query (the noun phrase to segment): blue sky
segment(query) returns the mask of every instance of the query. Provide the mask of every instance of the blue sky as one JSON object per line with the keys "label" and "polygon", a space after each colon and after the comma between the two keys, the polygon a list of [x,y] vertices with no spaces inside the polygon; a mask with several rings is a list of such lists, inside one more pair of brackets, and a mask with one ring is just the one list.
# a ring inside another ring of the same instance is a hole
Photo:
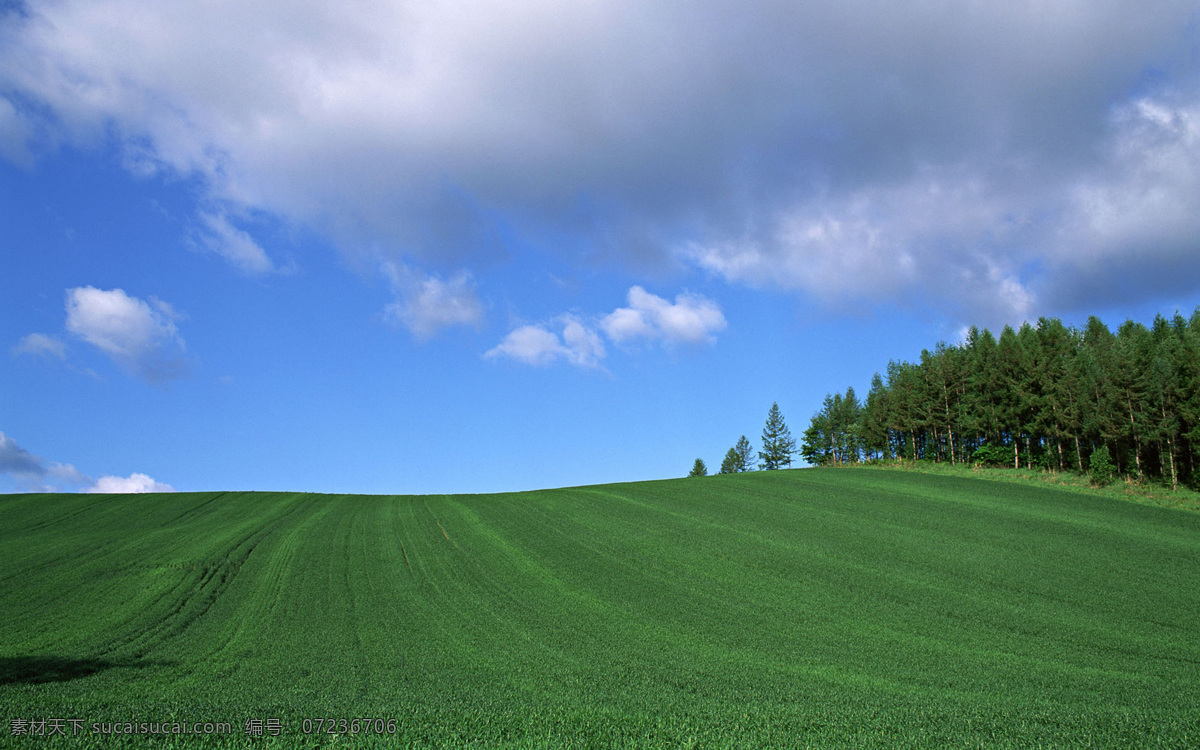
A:
{"label": "blue sky", "polygon": [[742,433],[756,445],[769,407],[776,400],[797,436],[827,392],[851,385],[865,393],[871,374],[976,324],[997,328],[1047,314],[1078,324],[1094,313],[1115,324],[1200,305],[1200,7],[1195,2],[994,4],[874,3],[472,3],[266,3],[30,0],[0,9],[0,490],[244,489],[400,493],[483,492],[683,476],[697,455],[714,467]]}

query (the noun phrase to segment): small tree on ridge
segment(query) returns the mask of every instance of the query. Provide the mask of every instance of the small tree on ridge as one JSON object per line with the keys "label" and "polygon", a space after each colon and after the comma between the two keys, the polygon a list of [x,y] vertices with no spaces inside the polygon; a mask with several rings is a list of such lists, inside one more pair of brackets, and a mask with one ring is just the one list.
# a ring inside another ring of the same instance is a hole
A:
{"label": "small tree on ridge", "polygon": [[778,469],[784,466],[790,466],[792,457],[796,450],[796,444],[786,424],[777,404],[773,403],[768,415],[767,421],[762,434],[763,449],[759,452],[760,464],[763,469],[770,470]]}

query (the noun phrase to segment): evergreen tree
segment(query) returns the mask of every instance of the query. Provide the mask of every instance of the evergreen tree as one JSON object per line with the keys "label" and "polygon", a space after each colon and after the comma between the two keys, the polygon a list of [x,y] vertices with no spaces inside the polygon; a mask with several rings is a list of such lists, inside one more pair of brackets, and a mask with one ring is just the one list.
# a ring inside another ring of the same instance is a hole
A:
{"label": "evergreen tree", "polygon": [[689,478],[694,477],[702,477],[707,475],[707,468],[703,460],[699,458],[697,458],[690,473],[688,475]]}
{"label": "evergreen tree", "polygon": [[721,466],[720,473],[738,473],[752,470],[751,461],[752,446],[744,434],[726,454]]}
{"label": "evergreen tree", "polygon": [[833,458],[832,395],[827,395],[822,409],[813,415],[808,428],[804,431],[800,448],[801,457],[808,463],[814,465],[823,465],[831,462]]}
{"label": "evergreen tree", "polygon": [[873,376],[866,402],[863,406],[855,429],[859,436],[867,458],[892,458],[887,426],[888,394],[881,375],[877,371]]}
{"label": "evergreen tree", "polygon": [[1132,454],[1134,470],[1140,479],[1149,469],[1145,448],[1147,433],[1147,372],[1149,344],[1149,332],[1144,325],[1129,320],[1118,329],[1113,352],[1114,359],[1111,375],[1117,398],[1117,407],[1122,425],[1122,441]]}
{"label": "evergreen tree", "polygon": [[[964,427],[972,442],[972,449],[977,449],[985,443],[998,451],[1002,443],[1000,417],[1001,390],[998,383],[997,354],[997,341],[987,328],[981,332],[973,325],[969,331],[966,342],[967,356],[967,372],[963,404],[964,414]],[[992,461],[995,457],[994,452],[987,460]]]}
{"label": "evergreen tree", "polygon": [[[1080,352],[1076,359],[1080,392],[1081,428],[1085,439],[1091,444],[1098,442],[1116,442],[1122,435],[1118,394],[1112,380],[1115,341],[1115,337],[1099,319],[1092,315],[1084,328]],[[1118,474],[1121,466],[1119,452],[1115,457]]]}
{"label": "evergreen tree", "polygon": [[1001,430],[1007,436],[1012,452],[1014,468],[1020,468],[1020,445],[1023,428],[1021,392],[1027,383],[1024,361],[1024,355],[1016,332],[1009,326],[1005,326],[998,341],[997,350],[997,376],[996,380],[1000,393],[1000,399],[998,417]]}
{"label": "evergreen tree", "polygon": [[1093,484],[1099,486],[1103,486],[1111,482],[1115,469],[1110,457],[1108,448],[1105,444],[1092,453],[1089,459],[1089,476]]}
{"label": "evergreen tree", "polygon": [[796,445],[780,411],[777,403],[773,403],[768,415],[767,421],[762,434],[763,449],[758,453],[763,469],[774,470],[791,464],[793,454],[796,450]]}
{"label": "evergreen tree", "polygon": [[909,363],[892,361],[888,363],[887,376],[887,385],[889,393],[888,406],[888,427],[895,432],[897,456],[915,461],[918,457],[917,433],[920,427],[919,410],[916,405],[919,395],[919,368]]}
{"label": "evergreen tree", "polygon": [[721,474],[737,473],[737,453],[735,448],[730,448],[727,452],[722,462],[719,472]]}
{"label": "evergreen tree", "polygon": [[736,472],[746,472],[753,470],[753,464],[752,445],[743,434],[734,447],[737,456],[736,467]]}
{"label": "evergreen tree", "polygon": [[858,433],[858,423],[863,409],[852,387],[848,387],[846,393],[838,398],[834,414],[834,450],[837,463],[857,463],[860,457],[861,451],[860,439]]}

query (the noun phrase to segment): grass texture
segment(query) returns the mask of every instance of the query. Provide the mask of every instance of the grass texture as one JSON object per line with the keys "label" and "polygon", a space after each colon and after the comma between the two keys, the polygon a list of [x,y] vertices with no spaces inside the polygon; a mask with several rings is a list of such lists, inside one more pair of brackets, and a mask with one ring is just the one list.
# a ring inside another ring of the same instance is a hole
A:
{"label": "grass texture", "polygon": [[[1200,514],[1049,488],[928,474],[860,469],[813,469],[476,496],[344,496],[272,493],[186,493],[167,495],[20,495],[0,497],[0,747],[295,747],[1200,747]],[[229,722],[231,734],[107,735],[96,730],[123,724]],[[51,719],[66,720],[67,739],[13,733]],[[247,722],[278,721],[279,735],[248,736]]]}

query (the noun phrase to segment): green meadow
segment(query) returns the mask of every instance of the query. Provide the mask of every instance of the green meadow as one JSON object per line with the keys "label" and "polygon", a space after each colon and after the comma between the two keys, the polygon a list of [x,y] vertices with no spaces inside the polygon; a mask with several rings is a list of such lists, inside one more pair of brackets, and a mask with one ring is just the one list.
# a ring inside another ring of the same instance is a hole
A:
{"label": "green meadow", "polygon": [[[229,734],[155,735],[155,746],[640,747],[1200,747],[1200,513],[1142,505],[1073,491],[949,476],[861,469],[810,469],[476,496],[344,496],[278,493],[187,493],[164,495],[9,495],[0,500],[0,746],[146,746],[147,736],[103,732],[140,725],[229,723]],[[70,721],[67,739],[36,734],[48,720]]]}

